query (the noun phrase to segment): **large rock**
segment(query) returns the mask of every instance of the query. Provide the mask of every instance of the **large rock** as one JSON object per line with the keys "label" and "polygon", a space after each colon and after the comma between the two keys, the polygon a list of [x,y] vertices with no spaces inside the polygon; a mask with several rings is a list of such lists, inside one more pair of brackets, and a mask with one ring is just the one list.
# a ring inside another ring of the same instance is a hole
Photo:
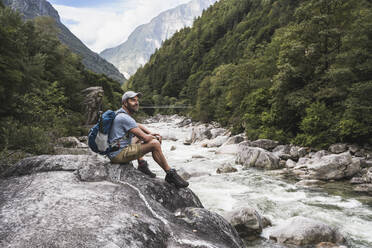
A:
{"label": "large rock", "polygon": [[320,157],[315,157],[311,159],[300,159],[295,169],[300,169],[305,170],[310,178],[324,180],[334,180],[346,178],[350,178],[358,172],[360,171],[360,159],[356,158],[352,158],[349,152],[338,154],[333,154]]}
{"label": "large rock", "polygon": [[83,104],[85,108],[86,118],[85,125],[91,125],[97,122],[98,117],[97,116],[98,111],[100,110],[100,106],[102,105],[102,101],[104,93],[104,91],[102,87],[90,87],[85,89],[81,92],[85,95],[85,98]]}
{"label": "large rock", "polygon": [[203,140],[212,138],[212,133],[210,132],[212,128],[211,126],[202,125],[198,125],[198,126],[192,128],[191,141],[193,143],[200,141],[204,141]]}
{"label": "large rock", "polygon": [[336,153],[337,154],[345,152],[349,149],[348,148],[347,144],[337,143],[339,144],[334,144],[329,147],[329,151],[332,153]]}
{"label": "large rock", "polygon": [[290,158],[291,158],[290,151],[291,148],[290,145],[279,145],[273,149],[272,152],[277,156],[282,159],[286,160]]}
{"label": "large rock", "polygon": [[267,222],[254,208],[248,207],[243,207],[232,211],[225,214],[225,218],[233,225],[239,234],[242,238],[251,240],[259,236],[265,226]]}
{"label": "large rock", "polygon": [[207,143],[207,147],[211,148],[212,147],[219,147],[221,146],[227,141],[228,137],[229,136],[219,136],[213,139],[208,141]]}
{"label": "large rock", "polygon": [[279,163],[279,159],[276,155],[261,148],[254,147],[250,147],[250,142],[248,141],[244,141],[246,142],[241,142],[238,146],[238,150],[236,160],[237,163],[241,164],[246,167],[255,167],[263,169],[277,169],[281,168]]}
{"label": "large rock", "polygon": [[[13,168],[0,183],[0,247],[134,247],[188,247],[243,247],[243,243],[236,232],[230,224],[220,216],[203,208],[197,196],[188,188],[178,189],[159,178],[150,178],[137,170],[130,164],[119,165],[110,163],[102,156],[71,155],[49,156],[44,155],[23,160],[16,164]],[[181,211],[181,215],[175,214]]]}
{"label": "large rock", "polygon": [[241,142],[242,142],[246,139],[245,138],[243,134],[238,134],[240,135],[236,135],[229,138],[223,145],[238,144]]}
{"label": "large rock", "polygon": [[263,149],[271,151],[272,150],[277,146],[278,146],[279,143],[280,142],[267,139],[259,139],[250,143],[250,146],[254,147],[258,147]]}
{"label": "large rock", "polygon": [[218,154],[229,154],[236,155],[238,151],[238,145],[236,144],[230,144],[226,145],[223,145],[216,150],[215,153]]}
{"label": "large rock", "polygon": [[283,223],[269,231],[269,238],[277,242],[292,245],[302,246],[309,245],[315,245],[322,242],[330,242],[338,244],[341,243],[341,244],[345,242],[345,240],[336,228],[331,227],[326,224],[319,221],[314,220],[300,216],[296,216],[287,220]]}
{"label": "large rock", "polygon": [[230,164],[226,163],[228,164],[224,164],[218,168],[217,167],[216,173],[218,174],[227,173],[231,173],[239,171],[236,168]]}
{"label": "large rock", "polygon": [[54,154],[59,155],[70,155],[68,154],[75,155],[94,155],[95,153],[90,149],[86,143],[81,142],[78,138],[74,137],[62,137],[57,140],[56,145],[54,148]]}

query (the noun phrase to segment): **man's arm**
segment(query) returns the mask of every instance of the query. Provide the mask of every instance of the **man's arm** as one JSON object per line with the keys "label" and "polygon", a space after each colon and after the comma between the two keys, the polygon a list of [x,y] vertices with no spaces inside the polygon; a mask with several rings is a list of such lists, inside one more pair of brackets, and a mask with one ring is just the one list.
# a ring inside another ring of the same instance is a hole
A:
{"label": "man's arm", "polygon": [[151,134],[151,132],[143,125],[139,123],[137,123],[138,127],[145,133],[147,134]]}
{"label": "man's arm", "polygon": [[157,133],[153,133],[143,125],[139,123],[137,123],[138,127],[146,134],[148,134],[153,136],[160,141],[161,144],[162,141],[162,137],[161,135]]}
{"label": "man's arm", "polygon": [[137,137],[146,143],[150,142],[152,139],[156,139],[156,137],[148,133],[146,133],[139,127],[140,123],[139,125],[138,123],[138,127],[133,128],[129,130],[132,133]]}

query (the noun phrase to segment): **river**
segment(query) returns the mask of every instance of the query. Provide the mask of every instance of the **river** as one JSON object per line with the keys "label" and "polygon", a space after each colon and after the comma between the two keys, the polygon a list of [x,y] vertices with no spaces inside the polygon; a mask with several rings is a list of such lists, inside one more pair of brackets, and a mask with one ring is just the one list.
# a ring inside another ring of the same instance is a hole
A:
{"label": "river", "polygon": [[[176,124],[183,119],[175,117],[174,121],[145,124],[151,131],[156,131],[165,136],[178,138],[176,141],[164,140],[162,145],[164,153],[170,165],[179,171],[197,175],[189,178],[190,187],[199,197],[205,208],[223,215],[227,212],[239,207],[249,206],[253,207],[263,215],[269,218],[274,226],[293,216],[302,216],[321,221],[330,225],[338,227],[348,242],[347,247],[363,248],[372,247],[372,197],[362,196],[348,192],[346,183],[329,183],[322,189],[311,189],[295,186],[291,179],[286,179],[274,171],[265,171],[252,168],[243,171],[241,165],[235,165],[235,155],[215,154],[215,148],[202,148],[200,144],[184,145],[183,141],[190,136],[192,128],[188,127],[179,128]],[[268,240],[269,227],[263,231],[260,239],[247,243],[247,247],[283,247]],[[234,165],[239,170],[234,173],[216,174],[216,169],[227,163]],[[151,169],[160,177],[164,177],[165,173],[160,168],[151,158],[146,158],[149,162]],[[176,150],[171,150],[173,145]]]}

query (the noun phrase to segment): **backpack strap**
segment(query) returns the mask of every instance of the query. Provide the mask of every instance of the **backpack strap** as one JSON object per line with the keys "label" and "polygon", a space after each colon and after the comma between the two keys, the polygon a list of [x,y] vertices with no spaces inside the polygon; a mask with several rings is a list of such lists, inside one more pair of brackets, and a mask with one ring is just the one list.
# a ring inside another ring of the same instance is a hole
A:
{"label": "backpack strap", "polygon": [[[124,140],[125,138],[125,136],[122,137],[116,140],[109,144],[111,147],[115,147],[118,151],[120,148],[120,141]],[[120,114],[125,114],[129,115],[128,114],[125,110],[121,108],[122,109],[117,110],[115,114],[115,118]]]}

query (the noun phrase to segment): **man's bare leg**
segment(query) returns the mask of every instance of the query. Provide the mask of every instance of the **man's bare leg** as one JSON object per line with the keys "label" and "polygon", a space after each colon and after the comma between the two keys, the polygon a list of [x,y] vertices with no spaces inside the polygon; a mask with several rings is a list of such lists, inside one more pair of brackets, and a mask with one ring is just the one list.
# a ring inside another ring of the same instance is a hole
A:
{"label": "man's bare leg", "polygon": [[167,162],[165,157],[161,149],[161,146],[159,141],[155,139],[154,139],[149,142],[150,143],[141,144],[141,150],[143,154],[150,152],[152,152],[152,156],[153,158],[164,171],[168,171],[171,169]]}
{"label": "man's bare leg", "polygon": [[143,154],[150,152],[152,152],[152,156],[153,158],[158,164],[166,173],[165,181],[176,186],[177,188],[181,188],[188,187],[189,183],[183,179],[183,178],[178,175],[175,169],[171,169],[162,151],[160,142],[158,140],[154,139],[149,142],[144,144],[141,144],[141,150]]}

